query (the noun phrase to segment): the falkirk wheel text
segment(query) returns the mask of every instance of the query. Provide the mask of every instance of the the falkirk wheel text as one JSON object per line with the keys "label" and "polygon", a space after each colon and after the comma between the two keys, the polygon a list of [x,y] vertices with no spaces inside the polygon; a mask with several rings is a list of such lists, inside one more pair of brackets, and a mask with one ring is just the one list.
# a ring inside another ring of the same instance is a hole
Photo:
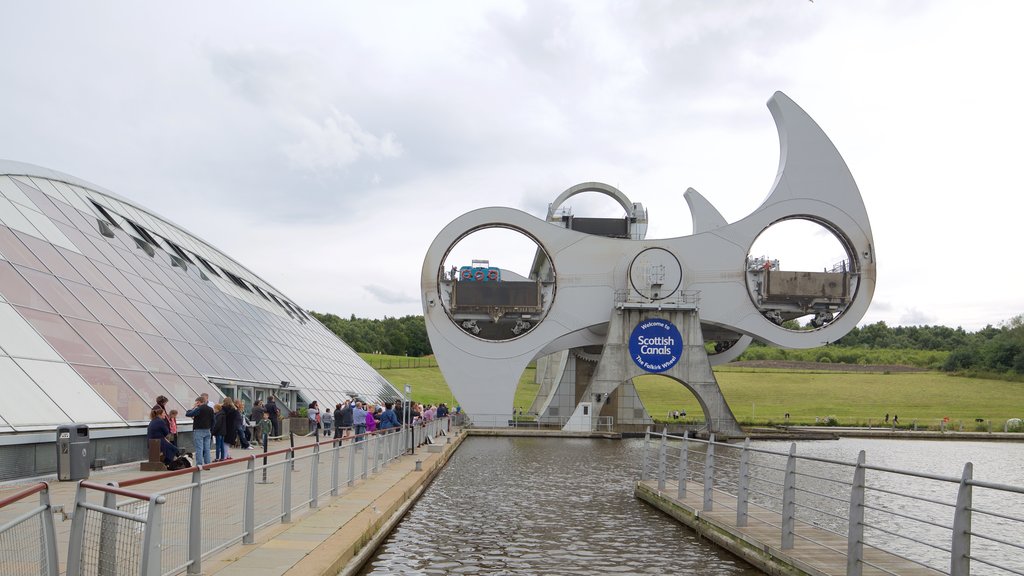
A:
{"label": "the falkirk wheel text", "polygon": [[[592,430],[609,425],[620,431],[640,430],[653,421],[633,387],[632,378],[653,372],[677,381],[693,393],[705,416],[706,432],[737,436],[741,431],[720,390],[711,367],[737,358],[754,339],[785,348],[813,348],[837,340],[854,327],[867,311],[875,288],[876,260],[869,220],[859,191],[842,157],[819,126],[787,96],[777,91],[768,103],[780,137],[780,166],[769,196],[749,216],[729,224],[712,204],[691,188],[683,194],[692,216],[692,236],[647,240],[647,211],[613,186],[589,181],[570,188],[554,199],[545,220],[512,208],[493,207],[467,212],[444,227],[429,247],[420,276],[427,331],[440,368],[457,401],[477,426],[507,426],[516,408],[536,415],[540,423],[570,430]],[[778,260],[751,256],[753,241],[771,225],[790,219],[809,220],[831,232],[846,253],[834,267],[811,271],[787,270]],[[538,249],[526,276],[502,268],[499,261],[448,262],[450,251],[466,236],[487,228],[513,229],[534,240]],[[622,218],[582,218],[563,206],[568,199],[583,192],[598,192],[613,198],[626,212]],[[530,407],[513,407],[515,390],[527,365],[536,360],[539,393]],[[783,325],[792,319],[809,319],[810,329],[792,330]]]}

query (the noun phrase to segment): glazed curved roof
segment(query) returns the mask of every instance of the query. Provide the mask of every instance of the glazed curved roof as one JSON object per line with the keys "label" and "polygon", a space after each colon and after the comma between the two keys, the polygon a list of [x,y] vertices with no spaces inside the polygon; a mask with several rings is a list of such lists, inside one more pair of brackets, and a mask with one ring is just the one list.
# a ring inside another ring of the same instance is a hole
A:
{"label": "glazed curved roof", "polygon": [[272,388],[286,381],[308,401],[332,404],[354,395],[376,400],[399,397],[397,391],[343,342],[272,285],[198,236],[121,196],[72,176],[29,164],[0,160],[0,384],[6,399],[0,406],[0,432],[45,429],[69,421],[105,426],[124,426],[148,420],[148,409],[157,395],[167,395],[179,409],[202,391],[220,395],[211,383],[255,383]]}

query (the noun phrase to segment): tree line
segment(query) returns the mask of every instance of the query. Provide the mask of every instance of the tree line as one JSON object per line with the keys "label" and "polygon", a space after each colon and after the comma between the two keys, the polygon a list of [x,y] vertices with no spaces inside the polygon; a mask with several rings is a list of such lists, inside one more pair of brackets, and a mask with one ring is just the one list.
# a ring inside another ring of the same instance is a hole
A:
{"label": "tree line", "polygon": [[357,352],[419,357],[433,354],[427,335],[423,316],[386,317],[382,320],[358,318],[353,314],[347,319],[329,313],[323,314],[312,311],[309,313]]}
{"label": "tree line", "polygon": [[[826,362],[863,363],[899,363],[922,364],[952,372],[1005,373],[1024,375],[1024,313],[996,326],[990,325],[975,332],[941,326],[889,326],[883,321],[855,328],[841,339],[824,348],[801,352],[800,357]],[[353,314],[347,319],[332,314],[310,313],[357,352],[390,354],[417,357],[430,355],[432,351],[428,340],[423,316],[386,317],[382,320],[358,318]],[[762,359],[768,352],[755,345],[739,359]],[[796,329],[808,329],[794,324],[786,326]],[[892,362],[877,362],[888,358]],[[859,352],[861,349],[878,353]],[[787,354],[795,351],[778,351]],[[885,353],[879,351],[898,351]]]}

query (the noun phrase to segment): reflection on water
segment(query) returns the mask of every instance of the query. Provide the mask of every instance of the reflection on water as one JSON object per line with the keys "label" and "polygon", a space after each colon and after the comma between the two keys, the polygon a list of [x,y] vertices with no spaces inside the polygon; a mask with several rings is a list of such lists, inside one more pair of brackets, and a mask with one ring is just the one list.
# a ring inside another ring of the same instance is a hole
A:
{"label": "reflection on water", "polygon": [[[760,574],[757,570],[696,536],[694,532],[633,497],[633,486],[641,465],[643,441],[536,438],[469,438],[370,562],[362,574],[445,574],[449,573],[554,574],[631,573]],[[1018,486],[1024,485],[1024,443],[905,441],[870,439],[843,439],[838,441],[800,442],[796,454],[854,463],[859,450],[866,450],[868,464],[959,477],[966,461],[974,462],[974,479]],[[802,461],[798,470],[799,492],[797,518],[845,535],[851,467]],[[948,546],[949,530],[910,521],[892,513],[910,515],[948,526],[952,521],[951,508],[869,490],[868,524],[887,527],[899,534]],[[867,485],[949,502],[955,501],[956,485],[869,471]],[[762,478],[752,481],[753,500],[778,510],[781,472],[782,461],[770,455],[751,454],[751,464],[761,470]],[[948,569],[948,553],[868,529],[867,541],[890,546],[933,567]],[[975,506],[1024,518],[1024,496],[975,490]],[[717,486],[734,493],[739,446],[716,450]],[[1021,538],[1021,524],[975,514],[975,527],[978,531],[1015,541]],[[973,553],[1024,571],[1020,552],[975,539]],[[704,454],[703,446],[690,445],[691,480],[699,480]],[[787,453],[790,442],[752,442],[753,447]],[[974,566],[973,573],[994,573],[981,564]]]}
{"label": "reflection on water", "polygon": [[468,438],[429,488],[372,559],[362,574],[494,574],[591,574],[595,573],[660,574],[668,572],[715,575],[755,575],[761,572],[698,537],[694,532],[633,497],[633,488],[641,461],[642,440],[622,440],[502,438]]}

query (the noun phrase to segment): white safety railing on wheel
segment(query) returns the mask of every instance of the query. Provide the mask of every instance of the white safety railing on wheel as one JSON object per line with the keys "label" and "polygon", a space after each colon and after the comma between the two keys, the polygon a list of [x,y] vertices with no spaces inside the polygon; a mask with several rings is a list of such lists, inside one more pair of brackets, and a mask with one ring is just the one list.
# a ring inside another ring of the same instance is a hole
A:
{"label": "white safety railing on wheel", "polygon": [[[109,485],[86,481],[79,482],[73,516],[67,563],[67,576],[88,574],[162,576],[182,573],[203,574],[203,560],[237,543],[253,544],[257,530],[279,523],[289,523],[298,511],[317,508],[328,499],[340,495],[346,488],[377,473],[415,446],[449,430],[449,420],[445,418],[410,426],[283,449]],[[186,482],[141,493],[138,486],[178,477]]]}
{"label": "white safety railing on wheel", "polygon": [[[53,522],[53,511],[50,506],[48,484],[39,483],[31,487],[0,500],[0,510],[10,507],[16,517],[0,526],[0,566],[5,576],[56,576],[59,572],[55,526]],[[31,497],[38,494],[38,504],[33,503]]]}
{"label": "white safety railing on wheel", "polygon": [[[702,490],[702,510],[710,512],[717,505],[733,510],[737,528],[760,522],[775,529],[781,549],[792,549],[797,540],[814,543],[846,557],[848,576],[861,576],[866,566],[887,574],[897,573],[865,559],[865,549],[875,548],[936,572],[958,576],[982,573],[1024,575],[1024,488],[973,479],[973,465],[967,462],[960,477],[910,471],[868,464],[863,450],[855,463],[798,455],[795,442],[786,453],[752,447],[748,438],[743,444],[717,443],[713,434],[706,440],[663,433],[652,435],[648,427],[641,464],[640,481],[656,481],[658,490],[669,492],[668,483],[674,484],[676,498],[682,500],[693,487]],[[817,539],[823,531],[842,537],[846,545],[838,548]],[[751,513],[753,507],[776,512],[778,518]],[[714,498],[718,492],[735,498]]]}

